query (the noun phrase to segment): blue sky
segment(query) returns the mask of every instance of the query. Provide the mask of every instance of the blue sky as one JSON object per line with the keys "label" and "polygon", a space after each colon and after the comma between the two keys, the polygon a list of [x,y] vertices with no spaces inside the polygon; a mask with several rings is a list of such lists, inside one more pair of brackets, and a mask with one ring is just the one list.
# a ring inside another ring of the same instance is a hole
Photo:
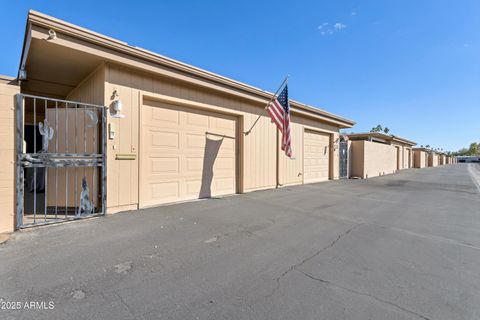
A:
{"label": "blue sky", "polygon": [[0,74],[16,75],[19,62],[27,12],[31,8],[107,35],[170,57],[273,92],[286,74],[290,75],[289,85],[290,97],[357,121],[354,132],[368,131],[377,124],[388,126],[392,133],[418,142],[447,150],[456,150],[480,139],[480,0],[450,0],[302,1],[297,3],[293,1],[132,1],[129,5],[124,1],[64,1],[4,1],[0,13],[0,24],[3,40],[0,52]]}

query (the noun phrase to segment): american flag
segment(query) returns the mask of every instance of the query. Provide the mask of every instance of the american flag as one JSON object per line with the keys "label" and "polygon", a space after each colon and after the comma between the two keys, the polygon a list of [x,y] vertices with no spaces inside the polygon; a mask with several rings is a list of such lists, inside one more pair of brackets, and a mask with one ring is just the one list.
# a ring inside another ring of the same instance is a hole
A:
{"label": "american flag", "polygon": [[288,86],[286,85],[280,94],[267,108],[267,110],[272,120],[276,125],[278,129],[282,132],[282,139],[281,148],[289,158],[292,156],[291,142],[290,123],[290,107],[288,99]]}

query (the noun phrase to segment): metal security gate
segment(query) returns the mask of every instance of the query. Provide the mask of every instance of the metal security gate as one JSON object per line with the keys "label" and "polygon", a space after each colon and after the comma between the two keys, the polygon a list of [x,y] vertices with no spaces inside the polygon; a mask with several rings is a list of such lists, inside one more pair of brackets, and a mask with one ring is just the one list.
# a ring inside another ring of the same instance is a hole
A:
{"label": "metal security gate", "polygon": [[348,141],[340,141],[339,144],[339,155],[340,153],[339,162],[340,160],[339,166],[339,170],[340,170],[339,174],[340,178],[348,178]]}
{"label": "metal security gate", "polygon": [[23,94],[17,94],[16,99],[16,221],[17,228],[53,223],[105,214],[106,208],[106,108],[102,106]]}

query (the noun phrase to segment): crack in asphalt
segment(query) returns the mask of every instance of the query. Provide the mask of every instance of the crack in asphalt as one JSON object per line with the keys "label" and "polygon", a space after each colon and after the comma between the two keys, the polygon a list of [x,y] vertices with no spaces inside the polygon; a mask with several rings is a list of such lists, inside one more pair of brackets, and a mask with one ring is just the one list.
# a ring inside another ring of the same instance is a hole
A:
{"label": "crack in asphalt", "polygon": [[272,291],[267,297],[269,297],[273,296],[280,286],[281,279],[285,277],[287,274],[301,266],[312,259],[316,257],[325,251],[331,248],[341,239],[347,235],[354,230],[354,229],[363,224],[364,223],[359,223],[354,225],[345,231],[338,235],[336,239],[335,239],[329,244],[316,252],[312,255],[304,259],[298,263],[293,265],[276,278],[275,277],[276,286]]}
{"label": "crack in asphalt", "polygon": [[123,306],[125,307],[130,315],[135,318],[135,316],[130,306],[126,303],[121,295],[117,292],[114,292],[115,295]]}
{"label": "crack in asphalt", "polygon": [[382,299],[368,293],[362,292],[354,289],[348,288],[320,278],[318,278],[308,273],[298,269],[295,270],[311,279],[332,287],[338,288],[343,290],[354,294],[368,297],[372,299],[381,303],[386,304],[404,312],[415,316],[421,319],[426,320],[432,320],[428,317],[411,310],[405,308],[388,300]]}

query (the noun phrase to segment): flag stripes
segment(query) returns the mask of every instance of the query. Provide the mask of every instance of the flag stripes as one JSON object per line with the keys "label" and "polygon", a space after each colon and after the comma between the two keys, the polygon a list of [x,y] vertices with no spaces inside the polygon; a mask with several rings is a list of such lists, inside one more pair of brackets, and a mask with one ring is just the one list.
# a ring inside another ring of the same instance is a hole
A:
{"label": "flag stripes", "polygon": [[270,116],[271,120],[275,123],[278,129],[282,134],[282,139],[281,148],[289,158],[292,156],[291,140],[290,121],[290,107],[288,99],[288,86],[286,85],[278,97],[267,107],[267,111]]}

